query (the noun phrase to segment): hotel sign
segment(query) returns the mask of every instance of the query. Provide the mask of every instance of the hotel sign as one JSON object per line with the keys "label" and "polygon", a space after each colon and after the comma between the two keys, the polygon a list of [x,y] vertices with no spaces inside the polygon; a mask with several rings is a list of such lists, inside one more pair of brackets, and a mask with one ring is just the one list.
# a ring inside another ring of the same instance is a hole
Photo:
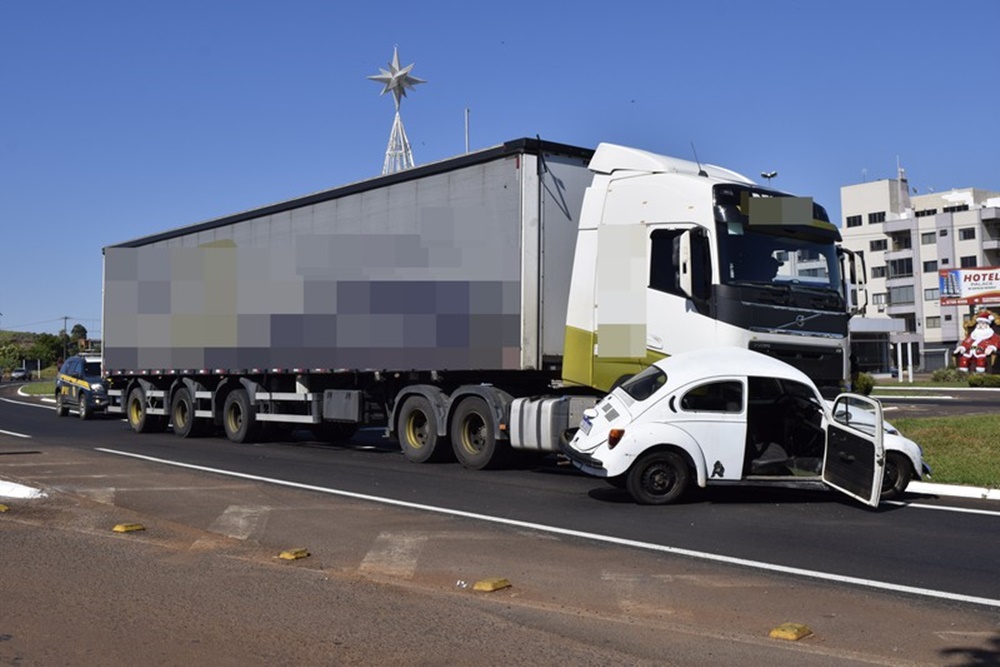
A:
{"label": "hotel sign", "polygon": [[1000,267],[981,267],[977,268],[949,269],[939,270],[939,291],[940,305],[1000,305]]}

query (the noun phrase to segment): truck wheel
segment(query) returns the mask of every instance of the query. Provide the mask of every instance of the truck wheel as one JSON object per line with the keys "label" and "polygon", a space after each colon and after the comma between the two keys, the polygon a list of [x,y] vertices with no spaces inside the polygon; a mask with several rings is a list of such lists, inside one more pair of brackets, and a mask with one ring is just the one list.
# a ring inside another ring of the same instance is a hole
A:
{"label": "truck wheel", "polygon": [[495,420],[485,400],[477,397],[470,397],[462,400],[452,417],[450,432],[454,453],[464,467],[475,470],[498,467],[506,462],[509,449],[505,443],[497,441],[495,435]]}
{"label": "truck wheel", "polygon": [[406,398],[399,412],[397,424],[397,435],[403,454],[408,460],[418,463],[441,460],[447,451],[446,439],[438,435],[437,416],[429,400],[422,396],[415,396]]}
{"label": "truck wheel", "polygon": [[246,390],[242,389],[236,389],[228,394],[225,400],[223,412],[223,423],[226,435],[230,441],[238,443],[249,443],[255,441],[259,424],[255,420]]}
{"label": "truck wheel", "polygon": [[78,415],[81,420],[88,420],[91,416],[91,410],[86,395],[81,392],[78,398]]}
{"label": "truck wheel", "polygon": [[173,431],[176,436],[183,438],[193,437],[198,434],[197,422],[194,415],[194,406],[190,391],[186,388],[180,388],[175,393],[171,403],[171,418],[173,426]]}
{"label": "truck wheel", "polygon": [[56,413],[58,417],[65,417],[68,413],[68,409],[63,400],[63,395],[60,393],[56,395]]}
{"label": "truck wheel", "polygon": [[900,497],[907,487],[912,477],[912,466],[909,459],[904,455],[898,452],[887,452],[882,484],[881,499],[892,499]]}
{"label": "truck wheel", "polygon": [[129,425],[135,433],[148,433],[162,431],[166,428],[166,418],[159,415],[151,415],[147,413],[145,393],[141,386],[136,386],[129,393],[126,402],[126,415]]}
{"label": "truck wheel", "polygon": [[685,492],[689,482],[689,470],[683,458],[675,452],[665,451],[655,451],[644,455],[631,467],[627,474],[627,488],[634,500],[640,504],[653,505],[662,505],[674,502]]}

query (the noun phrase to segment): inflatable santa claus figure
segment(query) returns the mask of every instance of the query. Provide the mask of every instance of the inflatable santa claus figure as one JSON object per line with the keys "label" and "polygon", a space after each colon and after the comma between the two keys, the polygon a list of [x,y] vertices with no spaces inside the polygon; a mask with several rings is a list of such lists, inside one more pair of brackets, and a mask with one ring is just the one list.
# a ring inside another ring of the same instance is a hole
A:
{"label": "inflatable santa claus figure", "polygon": [[994,330],[992,325],[995,318],[993,314],[988,311],[981,311],[976,316],[976,324],[966,339],[955,348],[954,353],[957,357],[959,371],[968,372],[973,367],[978,374],[986,371],[988,358],[1000,348],[1000,338]]}

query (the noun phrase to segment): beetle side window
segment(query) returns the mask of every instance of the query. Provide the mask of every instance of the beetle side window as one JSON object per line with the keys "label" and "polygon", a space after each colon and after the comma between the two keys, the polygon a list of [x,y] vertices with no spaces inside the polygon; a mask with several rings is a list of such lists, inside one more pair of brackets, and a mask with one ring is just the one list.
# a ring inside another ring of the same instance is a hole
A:
{"label": "beetle side window", "polygon": [[685,394],[680,403],[682,409],[689,411],[731,412],[740,413],[743,408],[743,384],[737,380],[726,381],[709,383],[697,386]]}
{"label": "beetle side window", "polygon": [[627,380],[620,386],[634,401],[642,401],[647,399],[661,387],[666,383],[666,374],[659,368],[655,366],[649,366],[638,374]]}

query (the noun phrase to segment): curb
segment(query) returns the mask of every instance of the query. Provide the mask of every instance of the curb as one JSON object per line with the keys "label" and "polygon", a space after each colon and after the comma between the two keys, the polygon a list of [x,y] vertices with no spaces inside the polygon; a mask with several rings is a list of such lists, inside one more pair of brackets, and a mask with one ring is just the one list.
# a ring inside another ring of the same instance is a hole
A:
{"label": "curb", "polygon": [[916,481],[912,481],[907,488],[907,492],[930,495],[989,500],[1000,500],[1000,489],[989,489],[981,487],[941,484]]}

